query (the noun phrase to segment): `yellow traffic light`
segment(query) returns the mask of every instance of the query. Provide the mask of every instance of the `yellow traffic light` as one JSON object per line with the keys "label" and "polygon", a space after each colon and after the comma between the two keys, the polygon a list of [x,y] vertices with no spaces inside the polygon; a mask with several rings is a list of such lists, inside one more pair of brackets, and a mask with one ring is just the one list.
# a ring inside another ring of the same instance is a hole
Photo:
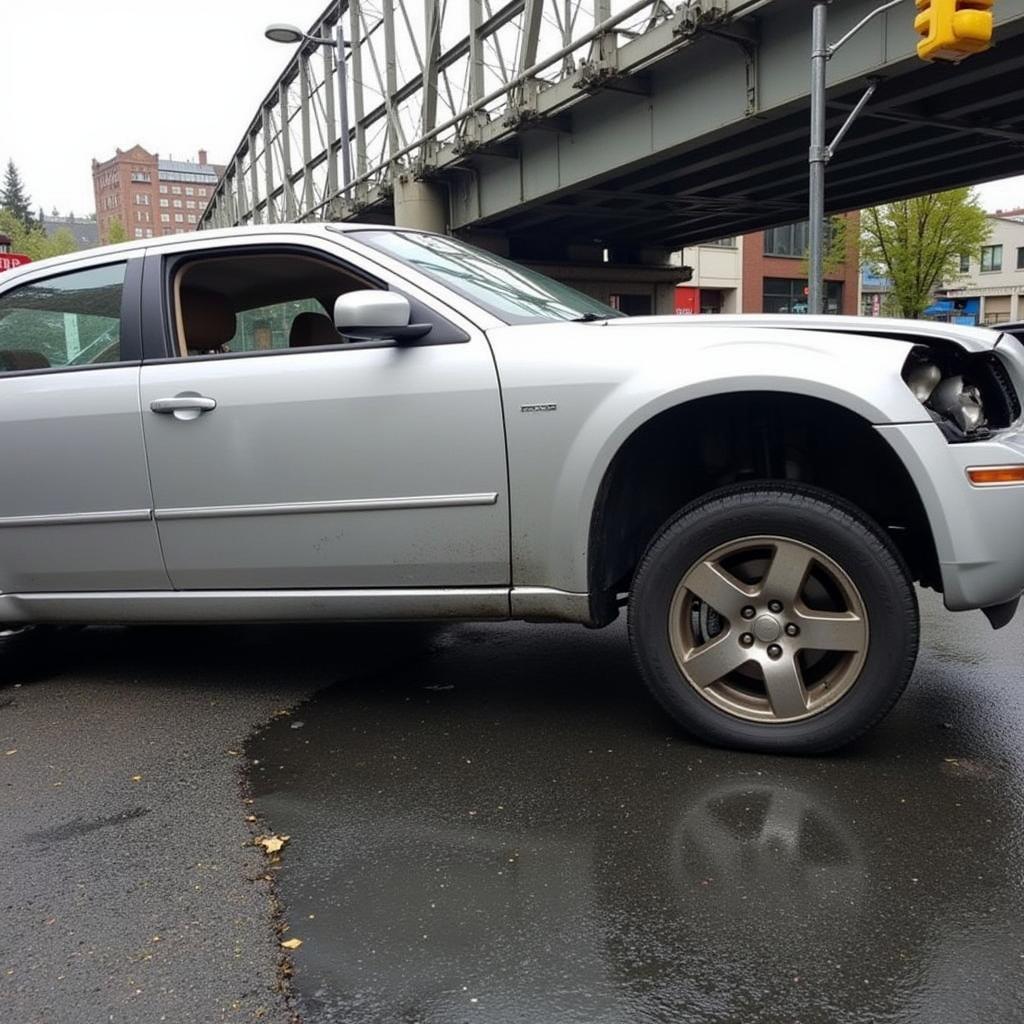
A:
{"label": "yellow traffic light", "polygon": [[916,46],[920,59],[958,61],[969,55],[990,48],[993,27],[992,0],[915,0],[918,11],[913,27],[923,37]]}

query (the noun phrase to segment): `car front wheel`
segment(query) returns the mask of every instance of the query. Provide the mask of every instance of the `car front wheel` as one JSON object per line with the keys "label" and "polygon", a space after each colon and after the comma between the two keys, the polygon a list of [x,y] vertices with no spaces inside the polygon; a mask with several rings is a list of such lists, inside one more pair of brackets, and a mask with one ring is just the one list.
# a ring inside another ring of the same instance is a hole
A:
{"label": "car front wheel", "polygon": [[635,574],[630,599],[630,638],[644,678],[661,704],[685,730],[706,741],[727,746],[777,753],[816,753],[839,747],[865,732],[889,711],[907,684],[916,657],[919,625],[915,595],[904,562],[884,532],[852,505],[824,491],[804,486],[766,484],[724,489],[698,500],[666,524],[650,545]]}

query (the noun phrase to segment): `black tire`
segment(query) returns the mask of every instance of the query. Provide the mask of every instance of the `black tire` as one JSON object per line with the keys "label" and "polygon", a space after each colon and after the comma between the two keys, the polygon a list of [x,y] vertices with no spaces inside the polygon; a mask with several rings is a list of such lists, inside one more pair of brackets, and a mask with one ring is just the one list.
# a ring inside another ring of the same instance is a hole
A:
{"label": "black tire", "polygon": [[[895,704],[909,680],[918,650],[919,618],[915,592],[904,560],[880,527],[850,503],[817,487],[767,483],[722,488],[688,505],[662,527],[643,556],[634,576],[629,603],[630,643],[646,684],[670,716],[690,735],[716,745],[763,752],[803,754],[822,753],[849,743],[877,724]],[[702,695],[681,670],[670,639],[669,611],[679,583],[695,564],[722,545],[748,537],[781,537],[814,547],[834,561],[858,588],[870,629],[870,640],[858,675],[842,697],[813,716],[793,721],[752,721],[724,710]]]}

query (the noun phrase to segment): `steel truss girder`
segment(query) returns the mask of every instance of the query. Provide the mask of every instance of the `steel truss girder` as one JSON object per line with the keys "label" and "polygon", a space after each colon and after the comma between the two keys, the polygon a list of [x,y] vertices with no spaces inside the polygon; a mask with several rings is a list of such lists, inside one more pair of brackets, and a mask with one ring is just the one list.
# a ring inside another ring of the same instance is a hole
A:
{"label": "steel truss girder", "polygon": [[[662,0],[498,0],[424,0],[420,9],[414,0],[343,0],[331,3],[309,29],[309,37],[332,38],[339,17],[347,17],[350,48],[347,60],[351,133],[355,151],[355,177],[347,192],[341,188],[335,52],[309,43],[299,47],[253,117],[202,218],[201,227],[350,216],[389,193],[398,173],[431,174],[459,161],[462,156],[484,145],[493,151],[524,122],[557,119],[560,110],[587,95],[577,88],[553,106],[543,98],[586,68],[601,69],[601,79],[629,75],[643,62],[684,43],[670,33],[674,11]],[[760,0],[718,0],[727,13],[740,13]],[[624,47],[634,56],[621,59]]]}

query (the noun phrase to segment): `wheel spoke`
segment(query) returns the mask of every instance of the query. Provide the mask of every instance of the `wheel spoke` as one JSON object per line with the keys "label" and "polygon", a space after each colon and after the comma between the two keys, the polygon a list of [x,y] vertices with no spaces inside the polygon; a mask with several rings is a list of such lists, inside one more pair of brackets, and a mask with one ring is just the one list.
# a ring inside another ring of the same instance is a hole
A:
{"label": "wheel spoke", "polygon": [[792,718],[805,714],[807,710],[806,697],[799,666],[794,657],[785,656],[776,661],[767,661],[762,664],[766,688],[773,713],[778,718]]}
{"label": "wheel spoke", "polygon": [[827,651],[856,652],[862,650],[866,644],[865,624],[862,618],[851,612],[832,613],[811,611],[805,608],[795,610],[797,623],[800,627],[799,648]]}
{"label": "wheel spoke", "polygon": [[685,587],[720,614],[733,621],[739,616],[741,608],[749,602],[752,592],[718,565],[710,561],[702,561],[693,567],[682,582]]}
{"label": "wheel spoke", "polygon": [[801,593],[813,559],[812,552],[803,546],[783,541],[775,542],[773,557],[760,587],[760,596],[767,600],[779,600],[789,607],[794,604]]}
{"label": "wheel spoke", "polygon": [[746,662],[749,658],[748,652],[740,647],[734,633],[727,631],[716,639],[692,650],[682,661],[682,667],[692,682],[701,689],[711,685]]}

